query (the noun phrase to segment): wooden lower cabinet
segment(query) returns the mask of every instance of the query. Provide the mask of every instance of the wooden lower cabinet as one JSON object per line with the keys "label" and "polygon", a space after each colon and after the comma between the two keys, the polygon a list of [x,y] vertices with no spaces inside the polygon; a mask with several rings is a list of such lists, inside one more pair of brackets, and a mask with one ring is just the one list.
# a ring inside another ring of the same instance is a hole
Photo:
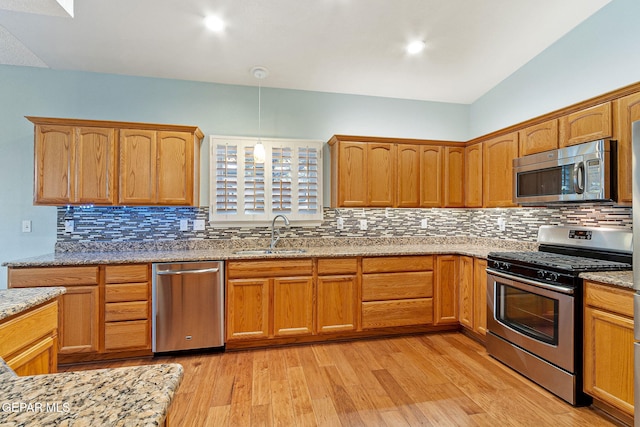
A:
{"label": "wooden lower cabinet", "polygon": [[476,334],[481,340],[486,335],[487,313],[486,299],[487,279],[486,271],[487,265],[487,261],[483,259],[466,256],[460,256],[459,261],[460,265],[459,314],[459,320],[461,325],[468,330]]}
{"label": "wooden lower cabinet", "polygon": [[227,266],[227,306],[226,339],[231,342],[240,340],[267,339],[289,336],[310,335],[313,330],[313,292],[312,259],[301,260],[262,260],[228,261]]}
{"label": "wooden lower cabinet", "polygon": [[17,375],[21,376],[53,373],[57,371],[57,341],[58,319],[58,298],[10,318],[0,321],[0,355],[11,369],[15,371]]}
{"label": "wooden lower cabinet", "polygon": [[62,297],[60,308],[59,351],[60,355],[79,353],[84,353],[97,352],[99,345],[99,288],[97,284],[90,286],[68,286],[66,292]]}
{"label": "wooden lower cabinet", "polygon": [[599,401],[603,402],[621,413],[611,413],[620,418],[628,417],[632,420],[634,413],[634,392],[633,388],[634,372],[634,331],[633,308],[633,291],[613,286],[585,281],[584,343],[584,391]]}
{"label": "wooden lower cabinet", "polygon": [[358,293],[357,258],[343,258],[341,259],[318,259],[317,300],[317,317],[316,326],[318,334],[322,334],[338,332],[353,331],[357,329],[358,310]]}
{"label": "wooden lower cabinet", "polygon": [[134,265],[114,265],[70,267],[9,268],[9,287],[65,286],[67,292],[61,296],[59,305],[57,343],[58,351],[57,362],[62,363],[71,363],[103,359],[151,355],[151,285],[149,264],[136,264]]}
{"label": "wooden lower cabinet", "polygon": [[459,296],[458,292],[460,272],[459,274],[459,256],[455,255],[441,255],[436,257],[436,274],[434,298],[434,325],[453,324],[459,323]]}
{"label": "wooden lower cabinet", "polygon": [[370,257],[362,259],[362,329],[368,329],[415,325],[433,324],[433,256],[401,256],[399,257]]}

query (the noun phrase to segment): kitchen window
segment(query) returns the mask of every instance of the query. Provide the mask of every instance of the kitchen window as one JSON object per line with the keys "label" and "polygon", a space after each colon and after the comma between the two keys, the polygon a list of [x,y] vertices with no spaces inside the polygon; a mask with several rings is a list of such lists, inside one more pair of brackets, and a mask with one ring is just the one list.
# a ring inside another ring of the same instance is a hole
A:
{"label": "kitchen window", "polygon": [[309,225],[319,225],[323,218],[322,195],[322,141],[282,139],[260,139],[265,147],[266,157],[264,163],[256,163],[252,157],[257,138],[210,136],[210,221],[213,226],[246,225],[269,225],[272,218],[278,214],[284,214],[294,223]]}

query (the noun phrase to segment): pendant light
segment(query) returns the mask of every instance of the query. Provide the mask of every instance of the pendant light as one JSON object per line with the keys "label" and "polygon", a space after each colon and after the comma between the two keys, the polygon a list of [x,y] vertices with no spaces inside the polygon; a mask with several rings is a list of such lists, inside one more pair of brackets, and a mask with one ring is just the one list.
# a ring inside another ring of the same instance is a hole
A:
{"label": "pendant light", "polygon": [[251,69],[253,76],[257,79],[259,84],[258,91],[258,123],[259,127],[258,134],[258,140],[254,148],[253,155],[255,163],[264,163],[266,155],[264,146],[261,140],[261,81],[268,76],[268,70],[264,67],[256,66]]}

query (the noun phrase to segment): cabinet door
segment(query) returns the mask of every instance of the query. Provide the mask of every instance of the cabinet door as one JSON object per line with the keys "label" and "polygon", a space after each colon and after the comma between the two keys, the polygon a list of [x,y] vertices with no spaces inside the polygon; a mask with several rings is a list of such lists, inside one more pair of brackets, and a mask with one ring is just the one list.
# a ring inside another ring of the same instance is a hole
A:
{"label": "cabinet door", "polygon": [[617,130],[618,168],[618,202],[630,203],[632,200],[632,129],[631,124],[635,121],[640,120],[640,93],[636,93],[622,98],[616,101],[618,114]]}
{"label": "cabinet door", "polygon": [[356,329],[356,312],[357,308],[356,293],[357,280],[355,275],[343,275],[339,276],[319,276],[317,288],[317,329],[318,333],[328,333],[344,331],[352,331]]}
{"label": "cabinet door", "polygon": [[397,181],[397,207],[418,207],[420,203],[420,185],[421,181],[420,176],[421,145],[399,144],[397,147],[397,170],[398,174]]}
{"label": "cabinet door", "polygon": [[156,154],[157,156],[156,131],[130,130],[120,130],[120,160],[119,203],[124,205],[131,204],[154,204],[157,198],[156,187]]}
{"label": "cabinet door", "polygon": [[311,334],[313,329],[313,289],[311,277],[302,277],[298,278],[273,278],[273,314],[274,336],[279,336],[302,335]]}
{"label": "cabinet door", "polygon": [[633,319],[587,306],[585,310],[584,339],[584,388],[586,393],[609,404],[631,416],[634,414],[634,392],[633,388],[634,366],[634,324]]}
{"label": "cabinet door", "polygon": [[465,153],[465,207],[482,207],[483,203],[483,144],[476,144],[465,148]]}
{"label": "cabinet door", "polygon": [[486,271],[487,265],[487,261],[484,259],[475,258],[474,263],[474,331],[482,336],[486,335],[487,323],[487,275]]}
{"label": "cabinet door", "polygon": [[444,207],[464,207],[464,167],[465,149],[462,147],[445,147],[444,150],[444,199],[443,203]]}
{"label": "cabinet door", "polygon": [[369,143],[367,147],[367,173],[368,201],[367,206],[376,207],[390,207],[394,206],[395,173],[395,145],[390,143]]}
{"label": "cabinet door", "polygon": [[434,303],[435,307],[434,314],[434,325],[458,323],[458,289],[459,277],[458,256],[451,255],[437,256],[436,269],[436,284],[434,298]]}
{"label": "cabinet door", "polygon": [[559,148],[558,147],[558,119],[554,119],[546,122],[525,128],[519,132],[519,155],[522,156],[538,153]]}
{"label": "cabinet door", "polygon": [[64,354],[94,352],[98,351],[99,321],[99,289],[97,285],[91,286],[70,286],[66,287],[66,292],[62,297],[59,312],[59,328],[58,335],[59,353]]}
{"label": "cabinet door", "polygon": [[157,200],[158,204],[175,205],[192,205],[194,198],[194,163],[193,159],[194,151],[194,142],[193,135],[187,132],[158,132],[157,137]]}
{"label": "cabinet door", "polygon": [[253,338],[268,338],[269,294],[269,279],[232,279],[228,280],[227,293],[227,340]]}
{"label": "cabinet door", "polygon": [[420,207],[442,207],[442,147],[438,146],[421,146],[420,171]]}
{"label": "cabinet door", "polygon": [[55,373],[57,370],[57,362],[56,339],[52,337],[45,337],[40,341],[31,345],[28,349],[6,361],[8,364],[18,376],[25,376]]}
{"label": "cabinet door", "polygon": [[518,134],[516,132],[503,136],[484,142],[483,153],[483,182],[484,188],[483,195],[485,207],[505,207],[516,206],[513,202],[513,159],[518,156]]}
{"label": "cabinet door", "polygon": [[75,142],[75,169],[76,189],[73,202],[110,205],[116,203],[116,184],[115,129],[86,127],[76,129]]}
{"label": "cabinet door", "polygon": [[559,125],[559,146],[564,147],[605,138],[612,137],[612,120],[611,103],[608,102],[561,117]]}
{"label": "cabinet door", "polygon": [[461,325],[473,330],[475,325],[474,320],[474,272],[473,257],[462,256],[459,258],[460,266],[460,287],[459,294],[460,298],[459,307],[459,320]]}
{"label": "cabinet door", "polygon": [[337,179],[338,203],[338,207],[363,207],[367,205],[367,144],[362,142],[338,142],[338,175]]}
{"label": "cabinet door", "polygon": [[35,151],[34,204],[65,204],[72,203],[74,196],[74,188],[75,182],[73,174],[74,168],[73,127],[67,126],[55,126],[35,125]]}

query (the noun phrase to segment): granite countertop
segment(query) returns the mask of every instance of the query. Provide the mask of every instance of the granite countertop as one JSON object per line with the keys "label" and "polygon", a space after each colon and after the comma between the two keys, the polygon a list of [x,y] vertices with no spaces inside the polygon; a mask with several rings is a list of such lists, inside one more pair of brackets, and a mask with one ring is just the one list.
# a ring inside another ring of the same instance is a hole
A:
{"label": "granite countertop", "polygon": [[128,246],[123,246],[122,250],[57,252],[34,257],[6,262],[2,265],[10,267],[32,267],[134,263],[219,260],[261,259],[329,257],[362,256],[423,255],[434,254],[455,254],[486,258],[489,252],[499,250],[536,250],[536,245],[531,243],[496,239],[432,239],[421,242],[410,239],[394,239],[377,240],[353,243],[343,240],[336,242],[317,242],[318,246],[292,243],[279,245],[278,249],[300,248],[305,250],[301,253],[245,254],[235,254],[237,250],[268,247],[264,242],[246,242],[240,247],[189,248],[175,249],[168,247],[161,250],[127,250]]}
{"label": "granite countertop", "polygon": [[103,426],[160,426],[165,419],[174,396],[183,378],[183,367],[178,364],[161,364],[121,368],[92,370],[22,377],[0,374],[0,426],[72,426],[76,427]]}
{"label": "granite countertop", "polygon": [[4,289],[0,289],[0,320],[7,318],[41,304],[65,293],[66,289],[63,287],[41,287],[37,288],[26,288]]}
{"label": "granite countertop", "polygon": [[633,288],[633,271],[614,271],[610,272],[599,272],[581,273],[580,277],[587,280],[595,281],[607,284],[615,285],[621,287],[629,288]]}

